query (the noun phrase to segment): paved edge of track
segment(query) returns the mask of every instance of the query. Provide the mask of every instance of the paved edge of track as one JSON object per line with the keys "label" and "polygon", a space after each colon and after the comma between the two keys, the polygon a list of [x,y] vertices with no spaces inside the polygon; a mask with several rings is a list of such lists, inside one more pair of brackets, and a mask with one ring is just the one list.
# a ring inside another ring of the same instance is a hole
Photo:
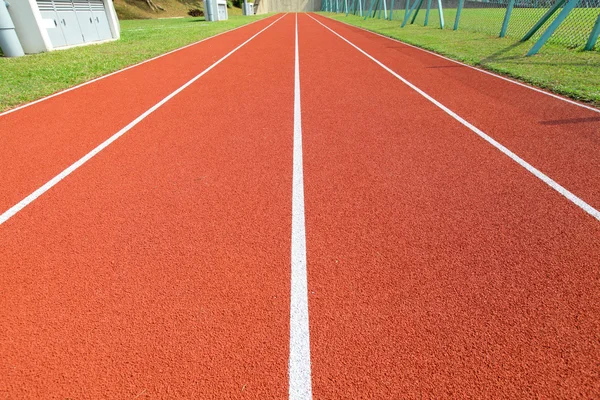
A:
{"label": "paved edge of track", "polygon": [[312,400],[310,353],[308,293],[305,218],[302,143],[301,107],[298,32],[298,14],[295,13],[295,51],[294,106],[293,170],[292,211],[291,270],[290,328],[289,386],[289,398],[296,400]]}
{"label": "paved edge of track", "polygon": [[183,46],[158,55],[146,60],[140,62],[106,74],[57,92],[27,103],[19,105],[6,111],[0,112],[0,117],[28,107],[69,92],[109,77],[155,60],[206,41],[219,36],[253,24],[261,21],[263,18],[257,20],[219,33],[192,43]]}
{"label": "paved edge of track", "polygon": [[91,151],[50,180],[32,193],[0,215],[0,226],[28,205],[54,186],[112,143],[131,129],[164,104],[207,73],[214,68],[231,55],[251,41],[256,37],[288,14],[284,14],[254,35],[232,50],[209,67],[200,73],[139,116],[122,129],[103,142]]}
{"label": "paved edge of track", "polygon": [[306,14],[311,18],[333,33],[341,39],[350,45],[415,91],[466,127],[503,153],[560,194],[594,218],[600,222],[600,212],[580,198],[546,175],[500,143],[464,119],[435,99],[372,56],[332,29],[313,17],[309,14]]}
{"label": "paved edge of track", "polygon": [[386,36],[377,32],[345,22],[340,20],[334,19],[326,15],[320,14],[316,14],[332,21],[341,23],[343,24],[369,33],[413,48],[438,57],[469,68],[494,77],[517,85],[557,99],[595,112],[600,114],[600,109],[571,99],[542,89],[532,85],[509,78],[487,70],[473,66],[426,49],[417,46],[392,37]]}

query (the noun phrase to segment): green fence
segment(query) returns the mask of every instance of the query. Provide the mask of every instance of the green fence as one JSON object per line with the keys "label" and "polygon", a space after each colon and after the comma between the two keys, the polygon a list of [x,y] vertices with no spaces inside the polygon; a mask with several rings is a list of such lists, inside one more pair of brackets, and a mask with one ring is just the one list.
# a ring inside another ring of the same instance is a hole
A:
{"label": "green fence", "polygon": [[[531,54],[535,54],[544,43],[551,43],[574,49],[582,49],[600,51],[600,44],[597,39],[600,32],[600,0],[451,0],[440,0],[444,18],[440,18],[437,0],[323,0],[323,11],[346,12],[358,15],[362,13],[366,18],[385,18],[397,21],[401,24],[414,24],[440,29],[442,22],[445,29],[456,29],[482,33],[497,37],[504,36],[521,40],[531,33],[527,38],[533,45]],[[538,28],[535,32],[530,32],[534,26]],[[548,28],[555,28],[551,33]]]}

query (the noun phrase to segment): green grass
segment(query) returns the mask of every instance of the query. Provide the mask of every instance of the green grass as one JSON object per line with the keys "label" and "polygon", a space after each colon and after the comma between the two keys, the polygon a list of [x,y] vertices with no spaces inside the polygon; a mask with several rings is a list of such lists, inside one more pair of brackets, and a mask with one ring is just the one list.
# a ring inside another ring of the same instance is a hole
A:
{"label": "green grass", "polygon": [[[444,55],[471,65],[482,67],[573,98],[600,106],[600,51],[573,50],[559,44],[547,44],[538,55],[530,57],[524,56],[534,43],[530,41],[521,44],[515,37],[499,38],[495,35],[464,30],[453,31],[449,29],[442,30],[415,24],[400,28],[399,22],[380,19],[366,19],[351,15],[328,13],[320,13],[329,17],[379,33]],[[433,12],[430,16],[430,25],[434,18]],[[446,22],[453,23],[453,19]]]}
{"label": "green grass", "polygon": [[265,17],[268,15],[246,16],[230,16],[228,21],[209,23],[202,18],[191,18],[152,20],[121,20],[121,40],[106,43],[44,53],[17,58],[8,58],[0,57],[0,112],[16,106],[45,96],[153,57],[182,46]]}

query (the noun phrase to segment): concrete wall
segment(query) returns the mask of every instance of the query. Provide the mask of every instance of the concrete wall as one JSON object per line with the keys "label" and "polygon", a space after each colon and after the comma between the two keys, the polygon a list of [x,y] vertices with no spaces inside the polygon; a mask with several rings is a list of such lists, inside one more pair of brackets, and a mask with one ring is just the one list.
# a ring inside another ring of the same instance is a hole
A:
{"label": "concrete wall", "polygon": [[108,18],[111,31],[113,35],[113,39],[117,40],[120,39],[120,23],[116,11],[114,7],[113,0],[104,0],[105,7],[108,11]]}
{"label": "concrete wall", "polygon": [[260,0],[257,12],[257,14],[261,14],[273,12],[298,12],[319,11],[321,7],[321,0]]}
{"label": "concrete wall", "polygon": [[31,54],[45,51],[51,47],[50,39],[46,32],[42,27],[43,25],[42,18],[37,7],[35,0],[10,0],[8,9],[14,24],[16,32],[25,53]]}

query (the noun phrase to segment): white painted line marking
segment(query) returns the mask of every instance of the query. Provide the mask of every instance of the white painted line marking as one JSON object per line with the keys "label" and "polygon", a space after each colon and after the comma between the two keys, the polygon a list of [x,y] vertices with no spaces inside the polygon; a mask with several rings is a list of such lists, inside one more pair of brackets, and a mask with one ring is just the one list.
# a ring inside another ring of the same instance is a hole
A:
{"label": "white painted line marking", "polygon": [[31,102],[21,105],[9,110],[0,113],[0,117],[33,105],[60,95],[80,88],[95,82],[125,71],[174,53],[200,43],[239,29],[246,27],[263,20],[261,19],[220,33],[215,35],[190,44],[184,46],[159,55],[130,66],[124,68],[102,76],[93,79],[77,85]]}
{"label": "white painted line marking", "polygon": [[465,126],[523,167],[538,178],[572,202],[578,206],[590,215],[600,221],[600,212],[537,169],[491,137],[455,113],[445,106],[398,74],[345,38],[313,17],[308,15],[314,20],[359,51],[395,77],[424,97],[459,122]]}
{"label": "white painted line marking", "polygon": [[63,171],[15,205],[0,215],[0,226],[13,216],[54,186],[59,182],[88,161],[93,157],[127,132],[148,116],[186,88],[203,76],[257,36],[277,22],[287,14],[285,14],[251,37],[210,66],[146,111],[126,126]]}
{"label": "white painted line marking", "polygon": [[343,21],[335,20],[326,16],[322,16],[324,17],[351,27],[356,28],[369,33],[416,49],[433,55],[446,60],[497,78],[517,85],[557,99],[595,112],[600,114],[600,109],[581,103],[541,89],[503,76],[474,66],[463,63],[426,49],[401,41],[401,40],[386,36],[373,31],[347,23]]}
{"label": "white painted line marking", "polygon": [[303,173],[302,140],[299,65],[298,32],[297,13],[296,15],[295,42],[294,124],[292,216],[291,265],[290,339],[289,372],[289,399],[296,400],[308,400],[312,399],[308,302],[307,271]]}

